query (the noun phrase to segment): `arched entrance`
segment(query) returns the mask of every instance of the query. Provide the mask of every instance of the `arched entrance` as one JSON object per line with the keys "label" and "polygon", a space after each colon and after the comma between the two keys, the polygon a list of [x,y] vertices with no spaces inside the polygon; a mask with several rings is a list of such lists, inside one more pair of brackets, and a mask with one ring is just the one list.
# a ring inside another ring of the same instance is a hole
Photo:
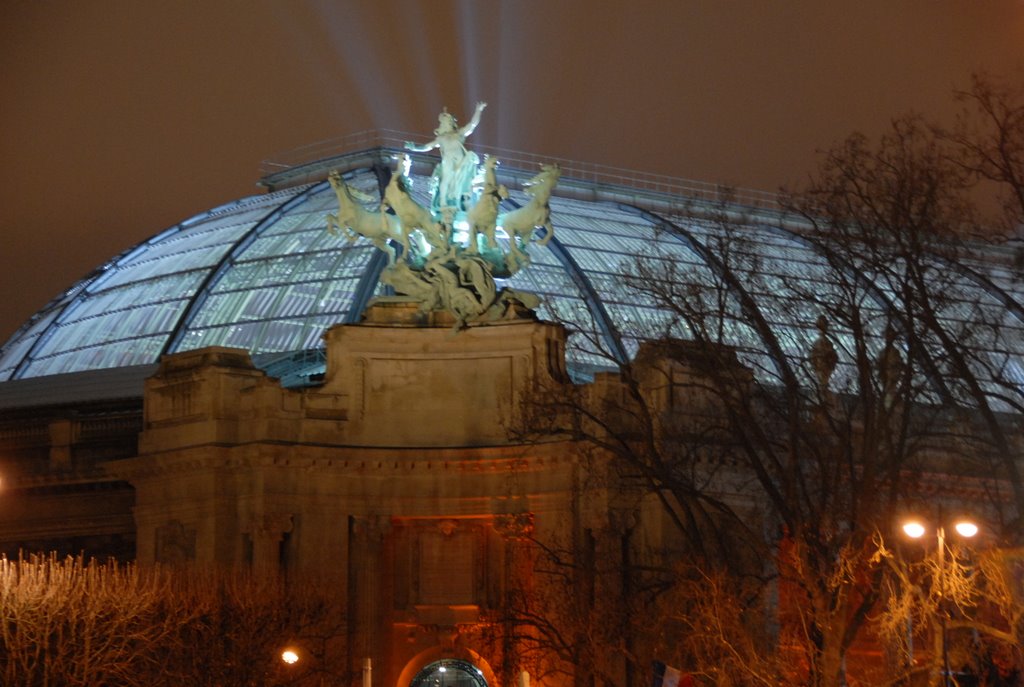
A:
{"label": "arched entrance", "polygon": [[411,681],[409,687],[489,687],[482,670],[468,661],[455,658],[446,658],[430,663],[422,668]]}

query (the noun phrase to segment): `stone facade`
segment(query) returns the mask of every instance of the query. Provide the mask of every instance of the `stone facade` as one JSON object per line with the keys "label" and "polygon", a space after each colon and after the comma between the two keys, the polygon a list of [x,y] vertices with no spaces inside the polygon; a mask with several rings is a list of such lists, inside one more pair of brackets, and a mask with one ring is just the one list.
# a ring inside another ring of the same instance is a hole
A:
{"label": "stone facade", "polygon": [[551,539],[571,537],[579,518],[573,496],[579,466],[569,442],[519,443],[514,439],[524,398],[540,385],[553,389],[565,382],[563,328],[523,319],[453,331],[449,322],[425,327],[411,322],[416,313],[398,304],[371,309],[364,324],[337,326],[327,332],[328,365],[322,386],[288,391],[254,367],[244,351],[211,347],[166,357],[147,383],[138,455],[105,464],[109,473],[134,486],[137,557],[140,562],[250,568],[259,572],[309,571],[326,576],[346,601],[352,629],[350,658],[372,657],[375,684],[394,685],[438,658],[465,658],[494,676],[480,633],[499,616],[510,577],[530,573],[523,565],[522,539],[532,532]]}
{"label": "stone facade", "polygon": [[133,559],[135,550],[135,530],[131,510],[134,504],[134,492],[130,485],[109,475],[103,468],[107,461],[137,455],[137,435],[141,427],[141,398],[83,404],[60,404],[12,409],[0,412],[0,552],[15,558],[22,552],[55,552],[58,556],[75,555],[85,551],[102,558]]}
{"label": "stone facade", "polygon": [[[244,570],[273,575],[315,574],[332,588],[346,609],[345,659],[354,675],[369,657],[375,687],[408,687],[425,668],[445,660],[478,669],[487,687],[530,683],[502,626],[513,594],[532,587],[538,547],[570,550],[575,571],[567,575],[565,606],[593,614],[595,598],[612,607],[630,593],[621,562],[650,552],[679,551],[676,531],[653,493],[624,484],[600,457],[551,431],[533,400],[574,393],[612,431],[629,429],[633,410],[623,375],[601,371],[588,386],[572,386],[565,371],[565,330],[557,325],[520,318],[454,331],[451,318],[386,300],[370,308],[361,324],[333,326],[326,334],[327,369],[319,385],[290,390],[256,367],[242,350],[212,347],[165,356],[138,398],[0,410],[0,470],[5,488],[0,503],[0,548],[11,557],[21,550],[136,558],[140,563]],[[706,442],[715,438],[705,425],[722,411],[700,383],[705,351],[674,341],[641,345],[633,371],[649,406],[659,441],[700,434]],[[708,455],[694,458],[715,479],[707,485],[754,527],[765,527],[746,486],[749,475]],[[743,392],[751,373],[732,355],[720,355]],[[957,484],[964,501],[982,499],[967,478]],[[586,666],[575,666],[575,684],[586,684]],[[565,676],[537,682],[554,687],[572,682]]]}

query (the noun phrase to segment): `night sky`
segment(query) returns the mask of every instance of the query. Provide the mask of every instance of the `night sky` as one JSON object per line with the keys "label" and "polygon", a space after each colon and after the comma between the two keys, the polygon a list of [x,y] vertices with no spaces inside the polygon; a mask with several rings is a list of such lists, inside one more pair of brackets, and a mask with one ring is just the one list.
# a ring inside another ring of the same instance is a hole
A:
{"label": "night sky", "polygon": [[897,114],[914,110],[947,121],[954,109],[949,95],[977,70],[1020,81],[1024,74],[1024,2],[1017,0],[679,0],[609,2],[605,0],[414,1],[176,0],[88,1],[9,0],[0,7],[0,180],[0,344],[32,313],[99,264],[165,228],[199,212],[256,191],[259,161],[297,147],[374,127],[416,132],[426,141],[444,104],[464,122],[478,99],[490,103],[472,142],[536,154],[766,190],[800,183],[814,167],[818,152],[856,129],[874,136]]}

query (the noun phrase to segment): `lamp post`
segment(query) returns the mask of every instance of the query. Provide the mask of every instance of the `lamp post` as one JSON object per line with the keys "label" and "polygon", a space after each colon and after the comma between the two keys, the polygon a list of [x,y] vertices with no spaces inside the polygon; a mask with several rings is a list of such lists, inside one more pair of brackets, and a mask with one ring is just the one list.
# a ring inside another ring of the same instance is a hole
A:
{"label": "lamp post", "polygon": [[[947,687],[951,686],[948,652],[946,621],[946,616],[943,608],[946,594],[946,534],[940,507],[939,516],[939,523],[935,530],[938,561],[938,569],[941,645],[943,672],[944,677],[943,684]],[[902,529],[907,536],[914,539],[920,539],[929,532],[922,520],[912,519],[904,523]],[[978,534],[979,530],[978,524],[966,519],[960,519],[954,522],[954,529],[959,536],[969,539]]]}

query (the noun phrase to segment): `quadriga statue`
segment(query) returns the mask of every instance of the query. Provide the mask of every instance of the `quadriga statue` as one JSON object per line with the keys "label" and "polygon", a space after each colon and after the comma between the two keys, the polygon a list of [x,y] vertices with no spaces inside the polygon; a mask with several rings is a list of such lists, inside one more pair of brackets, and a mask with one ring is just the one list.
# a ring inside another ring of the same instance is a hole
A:
{"label": "quadriga statue", "polygon": [[433,171],[430,208],[418,202],[412,193],[412,183],[407,175],[411,162],[408,152],[402,154],[379,202],[358,198],[335,171],[328,177],[338,197],[339,213],[328,215],[328,230],[346,230],[350,240],[363,235],[388,254],[389,261],[381,276],[381,281],[392,286],[400,299],[417,303],[421,311],[446,310],[454,316],[457,329],[472,323],[519,316],[540,304],[537,295],[497,286],[495,278],[508,278],[530,263],[527,248],[537,227],[545,231],[538,244],[547,244],[554,232],[548,201],[561,173],[558,165],[544,165],[539,173],[523,186],[530,199],[522,205],[510,204],[502,214],[503,203],[509,202],[509,190],[497,180],[498,157],[486,156],[482,166],[477,155],[465,147],[466,138],[476,129],[487,103],[479,102],[469,123],[461,128],[447,109],[442,110],[433,140],[420,146],[407,141],[404,148],[413,152],[439,151],[441,159]]}

